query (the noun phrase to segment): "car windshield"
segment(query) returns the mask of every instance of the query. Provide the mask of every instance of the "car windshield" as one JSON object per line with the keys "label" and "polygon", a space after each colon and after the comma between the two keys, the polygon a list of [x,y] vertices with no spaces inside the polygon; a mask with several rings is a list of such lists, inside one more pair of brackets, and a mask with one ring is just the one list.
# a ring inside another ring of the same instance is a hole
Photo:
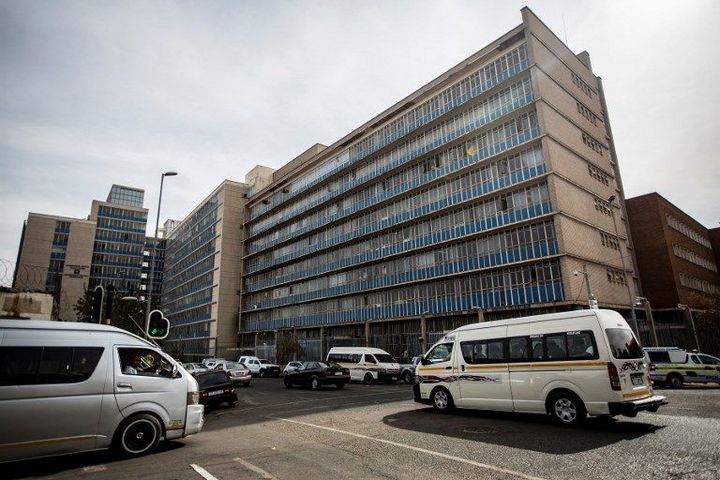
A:
{"label": "car windshield", "polygon": [[643,358],[643,352],[641,347],[638,343],[630,329],[611,328],[606,330],[607,335],[613,357],[617,359],[638,359]]}
{"label": "car windshield", "polygon": [[267,360],[263,359],[261,359],[260,362],[262,364],[270,364],[272,363]]}
{"label": "car windshield", "polygon": [[200,388],[203,388],[216,385],[224,384],[228,382],[228,378],[226,373],[222,372],[214,372],[212,373],[199,375],[197,379]]}
{"label": "car windshield", "polygon": [[375,358],[376,358],[378,362],[383,363],[397,363],[397,362],[391,355],[387,354],[375,354]]}

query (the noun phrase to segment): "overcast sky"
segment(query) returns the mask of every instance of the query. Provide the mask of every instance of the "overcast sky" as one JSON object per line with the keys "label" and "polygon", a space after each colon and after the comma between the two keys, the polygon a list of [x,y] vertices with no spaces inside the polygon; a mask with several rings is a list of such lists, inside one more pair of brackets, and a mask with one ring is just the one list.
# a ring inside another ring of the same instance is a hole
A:
{"label": "overcast sky", "polygon": [[182,174],[166,182],[162,218],[182,218],[225,178],[240,180],[256,163],[278,168],[316,142],[328,145],[522,22],[519,8],[526,4],[576,52],[589,50],[595,73],[603,78],[624,183],[628,197],[656,190],[708,227],[718,226],[720,196],[719,43],[717,39],[720,1],[524,1],[206,1],[188,2],[0,0],[0,259],[15,259],[23,220],[29,211],[80,217],[88,215],[92,199],[105,199],[112,182],[145,188],[145,204],[154,220],[160,172],[174,169]]}

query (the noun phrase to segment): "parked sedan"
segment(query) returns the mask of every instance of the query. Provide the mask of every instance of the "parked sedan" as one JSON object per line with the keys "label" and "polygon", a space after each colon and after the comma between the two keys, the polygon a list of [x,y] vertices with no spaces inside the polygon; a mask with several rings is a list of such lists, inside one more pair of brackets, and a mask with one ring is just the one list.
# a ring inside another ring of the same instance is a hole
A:
{"label": "parked sedan", "polygon": [[208,372],[196,374],[195,377],[197,379],[199,388],[199,403],[206,405],[212,405],[227,402],[229,406],[233,406],[237,404],[237,399],[235,389],[227,372],[218,370],[213,370]]}
{"label": "parked sedan", "polygon": [[202,373],[208,371],[208,369],[202,365],[198,363],[186,363],[182,365],[189,373],[193,374],[198,373]]}
{"label": "parked sedan", "polygon": [[304,362],[295,371],[289,372],[283,377],[283,381],[286,387],[289,388],[295,385],[308,386],[315,390],[320,389],[322,385],[333,384],[339,389],[343,388],[350,380],[350,373],[348,369],[344,368],[333,362]]}
{"label": "parked sedan", "polygon": [[241,363],[224,361],[218,363],[213,370],[219,370],[227,372],[233,384],[240,384],[243,386],[247,386],[250,384],[252,377],[250,370]]}

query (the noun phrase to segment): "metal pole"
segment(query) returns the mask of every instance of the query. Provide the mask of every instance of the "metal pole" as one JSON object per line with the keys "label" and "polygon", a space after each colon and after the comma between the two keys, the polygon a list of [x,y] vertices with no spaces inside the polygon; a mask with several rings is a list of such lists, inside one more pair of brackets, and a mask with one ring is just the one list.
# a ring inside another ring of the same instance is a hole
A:
{"label": "metal pole", "polygon": [[622,245],[619,235],[614,210],[614,205],[613,201],[610,201],[610,207],[616,238],[620,252],[620,258],[627,289],[630,312],[634,330],[639,339],[639,329],[634,304],[633,297],[626,269]]}
{"label": "metal pole", "polygon": [[162,195],[165,173],[161,173],[161,177],[160,190],[159,195],[155,229],[152,241],[153,246],[152,248],[150,262],[150,273],[148,281],[149,285],[146,301],[145,330],[143,331],[147,331],[151,309],[154,275],[155,263],[155,259],[157,247],[157,243]]}
{"label": "metal pole", "polygon": [[646,298],[643,303],[645,308],[646,316],[650,323],[651,330],[654,346],[658,347],[659,345],[657,334],[651,307],[650,303]]}
{"label": "metal pole", "polygon": [[421,343],[423,355],[427,350],[428,345],[427,334],[426,321],[425,317],[425,313],[426,312],[422,313],[420,317],[421,325]]}
{"label": "metal pole", "polygon": [[691,310],[689,306],[687,305],[678,305],[682,308],[687,312],[691,325],[693,332],[697,350],[700,351],[700,344],[695,325]]}

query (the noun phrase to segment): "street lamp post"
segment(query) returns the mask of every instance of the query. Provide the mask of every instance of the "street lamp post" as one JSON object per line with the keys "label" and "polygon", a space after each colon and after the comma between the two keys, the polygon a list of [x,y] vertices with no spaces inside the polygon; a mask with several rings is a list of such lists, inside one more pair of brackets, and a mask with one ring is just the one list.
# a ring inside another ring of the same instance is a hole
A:
{"label": "street lamp post", "polygon": [[598,310],[598,303],[596,298],[592,292],[589,277],[589,273],[587,268],[587,264],[583,264],[583,268],[582,271],[574,271],[573,273],[575,276],[582,275],[584,276],[585,283],[587,291],[588,299],[588,305],[590,309]]}
{"label": "street lamp post", "polygon": [[155,262],[155,258],[157,250],[158,232],[163,188],[164,178],[167,176],[176,176],[177,172],[170,171],[161,174],[161,179],[155,229],[153,239],[152,241],[153,245],[150,260],[150,272],[148,280],[148,289],[146,303],[145,326],[145,331],[147,331],[148,324],[151,310],[152,296],[154,278]]}
{"label": "street lamp post", "polygon": [[614,210],[614,202],[617,197],[612,195],[607,199],[610,204],[611,217],[612,217],[615,234],[619,249],[622,269],[627,289],[631,317],[636,335],[639,337],[639,330],[638,323],[634,306],[633,296],[630,285],[630,282],[627,275],[623,251],[622,244],[619,235]]}
{"label": "street lamp post", "polygon": [[691,310],[689,306],[684,304],[678,304],[678,308],[683,309],[687,314],[689,318],[693,332],[697,350],[700,351],[700,344]]}
{"label": "street lamp post", "polygon": [[657,334],[651,307],[650,303],[646,297],[636,297],[636,303],[644,307],[646,315],[646,317],[649,321],[652,335],[653,342],[653,346],[658,347],[659,345]]}

